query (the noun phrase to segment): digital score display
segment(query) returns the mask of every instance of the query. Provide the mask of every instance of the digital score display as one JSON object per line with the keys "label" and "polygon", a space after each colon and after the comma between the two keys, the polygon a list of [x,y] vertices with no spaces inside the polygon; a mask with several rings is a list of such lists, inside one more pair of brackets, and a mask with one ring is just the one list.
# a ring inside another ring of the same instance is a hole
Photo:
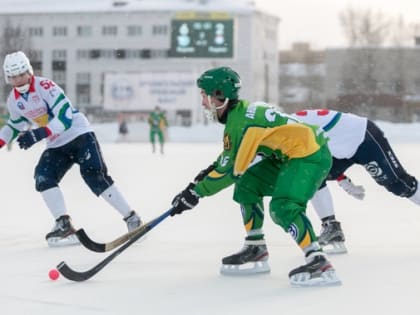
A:
{"label": "digital score display", "polygon": [[234,24],[232,19],[174,19],[171,24],[172,29],[171,36],[171,46],[168,57],[214,58],[233,58],[233,26]]}

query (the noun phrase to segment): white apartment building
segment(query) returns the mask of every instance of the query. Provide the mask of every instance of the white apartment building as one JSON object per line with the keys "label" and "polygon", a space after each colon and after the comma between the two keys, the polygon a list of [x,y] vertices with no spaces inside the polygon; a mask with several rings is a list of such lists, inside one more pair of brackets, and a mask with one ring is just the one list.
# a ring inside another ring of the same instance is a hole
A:
{"label": "white apartment building", "polygon": [[[188,117],[193,122],[202,120],[199,94],[195,82],[200,73],[212,67],[227,65],[236,70],[243,79],[242,98],[278,103],[278,17],[259,11],[251,1],[239,0],[232,1],[212,0],[76,0],[69,1],[45,0],[39,2],[28,0],[3,0],[0,12],[0,39],[8,28],[20,29],[32,63],[37,73],[50,78],[63,87],[75,106],[87,112],[99,111],[108,112],[147,112],[158,105],[167,112],[169,120],[175,121],[178,116]],[[5,89],[1,88],[0,98],[5,101]],[[7,47],[0,47],[3,56]]]}

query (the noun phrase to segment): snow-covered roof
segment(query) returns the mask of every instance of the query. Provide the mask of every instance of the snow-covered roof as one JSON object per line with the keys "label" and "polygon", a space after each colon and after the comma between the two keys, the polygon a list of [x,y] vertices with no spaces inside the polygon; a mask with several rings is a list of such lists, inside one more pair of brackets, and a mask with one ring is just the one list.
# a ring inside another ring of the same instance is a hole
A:
{"label": "snow-covered roof", "polygon": [[18,13],[16,14],[29,13],[67,13],[90,12],[104,12],[149,11],[221,11],[244,12],[251,12],[256,10],[255,3],[251,0],[236,0],[232,1],[220,0],[73,0],[69,1],[65,0],[44,0],[40,1],[26,0],[0,0],[0,15],[4,13],[9,14]]}

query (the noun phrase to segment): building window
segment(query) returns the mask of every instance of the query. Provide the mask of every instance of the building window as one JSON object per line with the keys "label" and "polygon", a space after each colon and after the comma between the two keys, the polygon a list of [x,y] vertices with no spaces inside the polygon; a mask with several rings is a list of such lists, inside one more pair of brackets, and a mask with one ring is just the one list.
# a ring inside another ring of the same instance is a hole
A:
{"label": "building window", "polygon": [[28,32],[30,37],[42,37],[43,35],[43,28],[41,27],[29,27]]}
{"label": "building window", "polygon": [[65,50],[53,50],[52,53],[52,59],[55,60],[66,60],[67,55],[67,51]]}
{"label": "building window", "polygon": [[42,61],[31,61],[31,65],[36,75],[40,74],[42,70]]}
{"label": "building window", "polygon": [[[53,50],[52,53],[52,69],[53,73],[56,72],[61,72],[65,73],[63,75],[65,78],[66,64],[66,60],[67,54],[66,50]],[[65,81],[55,81],[61,83]]]}
{"label": "building window", "polygon": [[90,85],[85,85],[77,84],[76,87],[76,91],[77,95],[76,100],[78,105],[89,105],[90,103]]}
{"label": "building window", "polygon": [[33,69],[36,75],[40,75],[42,71],[42,62],[43,54],[41,50],[30,50],[28,54],[28,57],[31,63]]}
{"label": "building window", "polygon": [[76,73],[76,81],[81,84],[90,84],[90,73],[86,72],[79,72],[81,73]]}
{"label": "building window", "polygon": [[109,25],[107,26],[103,26],[102,29],[102,35],[107,36],[116,36],[117,34],[117,26],[113,25]]}
{"label": "building window", "polygon": [[57,37],[61,36],[62,37],[67,36],[67,27],[65,26],[56,26],[54,27],[53,28],[53,36]]}
{"label": "building window", "polygon": [[28,54],[28,57],[32,64],[32,61],[42,61],[43,54],[41,50],[30,50]]}
{"label": "building window", "polygon": [[129,25],[127,28],[127,35],[130,36],[138,36],[142,35],[142,26],[138,25]]}
{"label": "building window", "polygon": [[66,72],[64,71],[53,71],[52,73],[52,77],[53,81],[60,85],[61,88],[63,88],[63,84],[65,84],[66,80]]}
{"label": "building window", "polygon": [[152,34],[155,35],[166,35],[168,32],[168,26],[166,25],[153,25],[152,28]]}
{"label": "building window", "polygon": [[101,55],[101,51],[98,49],[94,49],[90,50],[90,59],[96,59],[100,57]]}
{"label": "building window", "polygon": [[141,54],[141,51],[139,50],[127,50],[126,53],[126,58],[129,59],[135,59],[140,58]]}
{"label": "building window", "polygon": [[168,56],[168,50],[152,50],[151,53],[151,58],[167,58]]}
{"label": "building window", "polygon": [[88,59],[90,55],[90,51],[88,50],[77,50],[76,53],[76,59],[80,60],[81,59]]}
{"label": "building window", "polygon": [[86,72],[79,72],[81,73],[76,73],[76,96],[77,94],[76,100],[78,105],[89,105],[90,103],[90,93],[91,89],[90,80],[90,73]]}
{"label": "building window", "polygon": [[52,61],[52,70],[55,71],[55,70],[64,71],[66,70],[66,61]]}
{"label": "building window", "polygon": [[141,50],[141,58],[144,59],[150,59],[151,57],[151,50],[149,49],[145,49]]}
{"label": "building window", "polygon": [[94,49],[90,50],[77,50],[76,54],[76,58],[80,60],[81,59],[152,59],[167,58],[168,54],[168,50],[156,49],[157,50],[147,49],[141,49],[143,50],[135,49]]}
{"label": "building window", "polygon": [[125,59],[126,57],[126,50],[122,49],[118,49],[114,51],[115,55],[115,58],[118,59]]}
{"label": "building window", "polygon": [[92,28],[91,26],[83,25],[77,27],[77,35],[80,37],[88,37],[92,36]]}
{"label": "building window", "polygon": [[107,59],[114,59],[115,57],[115,51],[113,50],[108,49],[104,50],[101,50],[101,57]]}
{"label": "building window", "polygon": [[117,58],[134,59],[152,59],[167,58],[168,56],[168,50],[158,49],[154,50],[148,49],[138,50],[132,50],[129,49],[125,50],[117,50],[116,53],[121,52],[125,52],[125,57],[121,57],[124,55],[119,56],[119,55],[114,56]]}

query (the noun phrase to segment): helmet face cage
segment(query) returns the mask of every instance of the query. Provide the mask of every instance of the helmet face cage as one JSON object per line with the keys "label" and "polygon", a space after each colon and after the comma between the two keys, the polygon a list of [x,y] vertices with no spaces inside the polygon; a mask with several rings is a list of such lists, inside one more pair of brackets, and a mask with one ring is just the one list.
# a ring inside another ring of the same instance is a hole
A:
{"label": "helmet face cage", "polygon": [[33,75],[33,70],[29,60],[23,52],[19,51],[17,52],[6,55],[3,66],[4,73],[6,82],[10,83],[8,78],[11,77],[15,76],[28,72],[32,75]]}
{"label": "helmet face cage", "polygon": [[241,81],[239,75],[234,71],[228,67],[221,67],[209,70],[205,72],[198,78],[197,83],[198,87],[204,90],[207,95],[213,96],[220,100],[229,99],[238,99],[238,92],[241,86]]}

